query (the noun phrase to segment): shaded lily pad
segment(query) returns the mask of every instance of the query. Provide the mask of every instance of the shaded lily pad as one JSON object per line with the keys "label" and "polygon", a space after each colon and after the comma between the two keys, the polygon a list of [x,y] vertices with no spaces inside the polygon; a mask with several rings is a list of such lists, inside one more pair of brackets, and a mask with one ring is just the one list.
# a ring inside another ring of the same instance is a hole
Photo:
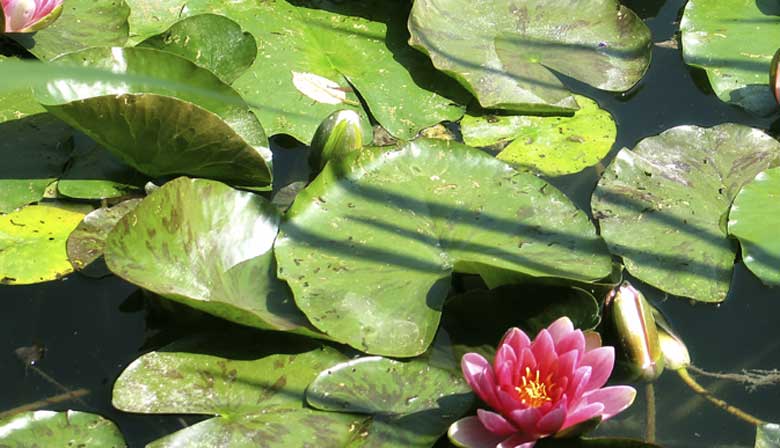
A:
{"label": "shaded lily pad", "polygon": [[[245,186],[267,186],[271,180],[270,162],[271,156],[262,126],[248,109],[235,103],[229,103],[201,92],[212,90],[217,95],[240,99],[239,95],[209,72],[178,56],[148,48],[94,48],[66,55],[56,60],[59,65],[85,65],[112,70],[117,73],[149,77],[170,82],[169,87],[162,87],[160,83],[151,84],[132,78],[123,81],[107,80],[90,82],[54,81],[36,89],[36,97],[50,112],[84,133],[139,171],[153,177],[180,174],[214,178]],[[179,89],[181,83],[193,89]]]}
{"label": "shaded lily pad", "polygon": [[189,17],[177,22],[164,32],[140,42],[139,46],[154,48],[176,54],[187,59],[217,75],[220,79],[229,84],[235,80],[253,64],[257,53],[257,47],[254,39],[251,34],[242,31],[241,26],[227,17],[213,14],[202,14]]}
{"label": "shaded lily pad", "polygon": [[43,198],[47,187],[61,175],[73,148],[73,131],[69,126],[52,116],[44,113],[6,122],[0,124],[0,207],[0,213],[7,213]]}
{"label": "shaded lily pad", "polygon": [[422,0],[415,2],[409,19],[410,44],[428,54],[436,67],[454,78],[474,94],[483,107],[528,112],[569,112],[578,108],[575,101],[554,73],[562,73],[600,89],[624,92],[640,80],[650,63],[651,51],[650,31],[642,20],[615,0],[595,0],[581,1],[570,7],[563,7],[557,0],[493,0],[477,2],[462,0]]}
{"label": "shaded lily pad", "polygon": [[44,411],[37,411],[27,412],[9,417],[0,420],[0,445],[9,448],[16,448],[44,446],[51,447],[115,448],[126,447],[125,442],[121,433],[114,423],[98,415],[77,411],[69,410],[64,412]]}
{"label": "shaded lily pad", "polygon": [[306,392],[307,403],[316,408],[328,411],[347,412],[372,415],[372,422],[362,433],[360,439],[349,446],[394,447],[429,447],[446,431],[450,424],[469,409],[474,398],[471,390],[459,374],[436,368],[421,360],[401,362],[380,357],[363,357],[334,366],[323,372],[311,383]]}
{"label": "shaded lily pad", "polygon": [[259,442],[268,447],[302,446],[306,443],[323,442],[322,446],[343,446],[343,443],[329,444],[324,442],[345,439],[350,427],[359,427],[360,418],[304,409],[304,392],[307,386],[321,371],[346,359],[340,352],[308,340],[279,334],[224,334],[204,335],[192,340],[182,341],[160,350],[143,355],[128,366],[114,384],[113,405],[122,411],[159,414],[202,414],[217,416],[184,429],[153,443],[155,447],[172,446],[257,446]]}
{"label": "shaded lily pad", "polygon": [[308,323],[295,305],[286,286],[276,278],[272,246],[278,230],[279,216],[275,207],[263,198],[249,192],[235,190],[219,182],[200,179],[179,178],[164,185],[143,200],[136,208],[121,219],[106,240],[105,259],[110,270],[124,279],[172,300],[235,322],[266,329],[307,331]]}
{"label": "shaded lily pad", "polygon": [[497,158],[504,161],[517,168],[529,168],[549,176],[553,176],[576,173],[597,163],[605,157],[614,143],[617,131],[615,123],[608,112],[600,108],[596,102],[586,97],[574,95],[581,108],[571,117],[510,116],[484,115],[480,116],[466,115],[461,123],[464,142],[471,146],[488,146],[503,141],[514,140],[498,154]]}
{"label": "shaded lily pad", "polygon": [[739,239],[742,249],[743,261],[748,268],[766,284],[774,286],[780,285],[780,241],[777,236],[777,230],[780,226],[780,168],[772,168],[758,174],[753,181],[744,186],[735,199],[730,211],[728,227],[729,234]]}
{"label": "shaded lily pad", "polygon": [[772,423],[768,423],[760,426],[757,426],[755,448],[780,448],[780,425]]}
{"label": "shaded lily pad", "polygon": [[26,116],[44,113],[45,109],[34,99],[30,88],[23,86],[22,87],[12,86],[9,90],[7,81],[9,77],[13,77],[13,74],[6,76],[2,75],[6,68],[2,65],[8,61],[18,61],[18,59],[0,55],[0,76],[1,84],[6,88],[0,88],[0,123],[11,120],[20,119]]}
{"label": "shaded lily pad", "polygon": [[740,125],[727,123],[710,128],[680,126],[640,141],[634,150],[622,149],[600,180],[592,200],[593,214],[599,221],[602,235],[613,253],[623,257],[626,268],[632,275],[653,286],[670,293],[707,302],[723,301],[729,288],[736,249],[734,242],[727,237],[726,224],[730,204],[741,188],[763,170],[780,164],[780,143],[759,130]]}
{"label": "shaded lily pad", "polygon": [[320,174],[298,197],[288,212],[275,248],[281,278],[289,283],[299,307],[315,326],[337,340],[369,353],[393,356],[412,356],[425,352],[435,333],[452,272],[471,272],[474,266],[495,267],[539,277],[559,277],[589,282],[607,276],[611,271],[610,257],[587,217],[560,192],[534,175],[518,172],[482,152],[454,142],[421,139],[393,149],[364,149],[357,155],[329,163]]}
{"label": "shaded lily pad", "polygon": [[751,0],[688,0],[680,24],[683,55],[686,63],[705,70],[715,93],[722,101],[739,106],[756,114],[767,115],[778,109],[769,84],[770,63],[780,41],[780,3]]}
{"label": "shaded lily pad", "polygon": [[55,207],[39,205],[31,205],[5,215],[0,215],[0,284],[29,284],[58,279],[72,272],[73,268],[68,259],[66,251],[66,239],[82,220],[85,214]]}
{"label": "shaded lily pad", "polygon": [[[336,110],[347,108],[360,112],[364,120],[368,122],[353,88],[359,92],[376,120],[394,136],[407,139],[415,136],[419,130],[444,120],[457,120],[464,110],[453,102],[463,103],[469,99],[457,84],[434,69],[426,57],[408,46],[406,22],[408,7],[398,3],[375,0],[356,2],[322,2],[311,0],[260,2],[225,2],[221,0],[186,1],[182,0],[129,0],[133,11],[130,20],[132,33],[140,40],[160,32],[183,16],[205,13],[221,14],[234,20],[255,37],[258,47],[257,59],[251,69],[235,82],[234,86],[248,102],[258,106],[255,110],[269,134],[285,133],[308,144],[321,121]],[[323,96],[314,94],[304,86],[330,88],[331,94]]]}
{"label": "shaded lily pad", "polygon": [[127,40],[129,29],[127,20],[130,13],[128,6],[124,0],[67,0],[63,5],[62,13],[51,25],[35,33],[19,34],[11,34],[10,36],[38,58],[44,60],[50,60],[63,54],[97,46],[123,46]]}

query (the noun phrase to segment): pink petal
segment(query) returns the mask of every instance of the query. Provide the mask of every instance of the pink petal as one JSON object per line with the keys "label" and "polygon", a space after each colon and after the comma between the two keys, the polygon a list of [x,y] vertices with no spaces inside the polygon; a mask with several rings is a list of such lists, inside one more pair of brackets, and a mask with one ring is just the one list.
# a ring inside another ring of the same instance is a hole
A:
{"label": "pink petal", "polygon": [[502,416],[496,413],[480,409],[477,409],[477,416],[484,427],[491,432],[502,437],[506,437],[519,431]]}
{"label": "pink petal", "polygon": [[599,403],[603,405],[602,418],[604,420],[608,419],[629,407],[633,402],[636,396],[636,390],[630,386],[612,386],[588,392],[582,397],[589,403]]}
{"label": "pink petal", "polygon": [[516,434],[503,441],[496,446],[496,448],[532,448],[535,446],[537,438],[529,438],[529,436],[524,435],[520,434]]}
{"label": "pink petal", "polygon": [[573,412],[567,415],[566,419],[561,429],[565,429],[601,414],[604,408],[603,404],[599,403],[592,403],[581,407],[580,407]]}
{"label": "pink petal", "polygon": [[586,342],[585,338],[583,334],[580,330],[576,330],[566,335],[561,341],[556,344],[556,350],[559,354],[569,352],[567,351],[575,350],[579,352],[581,357],[585,352]]}
{"label": "pink petal", "polygon": [[468,448],[495,448],[505,438],[496,435],[486,429],[475,415],[458,420],[451,425],[448,431],[448,437],[455,443]]}
{"label": "pink petal", "polygon": [[496,366],[495,371],[496,378],[498,386],[510,386],[514,384],[513,379],[515,368],[515,363],[511,362],[505,362]]}
{"label": "pink petal", "polygon": [[466,353],[463,357],[461,363],[462,372],[467,382],[477,395],[484,401],[492,407],[496,405],[495,388],[495,381],[490,364],[480,355],[476,353]]}
{"label": "pink petal", "polygon": [[531,343],[529,338],[523,331],[515,327],[511,327],[505,334],[499,344],[499,347],[506,344],[511,346],[514,350],[516,354],[521,352],[524,348],[529,347]]}
{"label": "pink petal", "polygon": [[508,416],[510,420],[520,431],[530,435],[537,435],[536,430],[536,424],[541,417],[540,411],[536,408],[528,408],[526,409],[517,409],[510,412]]}
{"label": "pink petal", "polygon": [[520,400],[518,395],[514,388],[507,390],[502,388],[496,391],[496,395],[499,406],[495,409],[503,413],[507,414],[516,409],[521,409],[525,407]]}
{"label": "pink petal", "polygon": [[537,369],[542,373],[545,374],[549,371],[550,367],[557,361],[557,353],[551,336],[546,329],[542,329],[538,334],[532,344],[531,349],[538,363]]}
{"label": "pink petal", "polygon": [[574,331],[574,327],[573,324],[569,318],[564,316],[551,323],[547,328],[556,346],[557,346],[563,337]]}
{"label": "pink petal", "polygon": [[566,352],[559,356],[558,363],[558,367],[556,375],[556,382],[559,387],[563,388],[567,387],[561,383],[561,380],[565,378],[567,380],[573,376],[580,353],[573,349],[572,351]]}
{"label": "pink petal", "polygon": [[589,330],[583,333],[585,338],[585,350],[586,352],[602,346],[602,341],[601,336],[598,332]]}
{"label": "pink petal", "polygon": [[568,387],[567,394],[572,402],[575,403],[579,401],[586,390],[586,386],[590,379],[592,368],[589,366],[580,366],[575,372],[571,382]]}
{"label": "pink petal", "polygon": [[605,346],[587,352],[581,361],[580,365],[585,366],[592,366],[591,376],[586,389],[591,390],[597,389],[603,386],[607,381],[612,372],[614,366],[615,356],[614,348],[610,346]]}
{"label": "pink petal", "polygon": [[537,423],[537,432],[542,435],[545,436],[555,433],[561,429],[566,417],[565,405],[563,406],[559,406],[546,414]]}
{"label": "pink petal", "polygon": [[538,365],[537,359],[533,353],[530,348],[525,348],[521,353],[519,361],[517,367],[518,378],[516,379],[516,383],[519,382],[519,377],[525,375],[525,368],[527,367],[532,371],[536,369]]}

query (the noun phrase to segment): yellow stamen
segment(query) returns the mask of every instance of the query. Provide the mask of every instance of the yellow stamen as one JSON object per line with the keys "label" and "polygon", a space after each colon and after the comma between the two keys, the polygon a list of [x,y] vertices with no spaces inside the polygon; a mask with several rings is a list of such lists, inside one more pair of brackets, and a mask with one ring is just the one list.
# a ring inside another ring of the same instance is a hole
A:
{"label": "yellow stamen", "polygon": [[533,408],[541,406],[546,402],[552,401],[551,394],[556,386],[552,381],[552,373],[548,374],[543,381],[540,378],[540,373],[538,369],[532,372],[530,368],[526,366],[525,371],[525,375],[521,377],[521,385],[514,387],[518,393],[522,404]]}

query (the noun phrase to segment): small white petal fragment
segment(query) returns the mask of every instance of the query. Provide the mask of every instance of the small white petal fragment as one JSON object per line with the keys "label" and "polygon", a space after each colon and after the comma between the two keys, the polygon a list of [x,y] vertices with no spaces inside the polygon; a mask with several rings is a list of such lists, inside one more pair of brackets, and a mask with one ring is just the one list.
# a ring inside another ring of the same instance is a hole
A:
{"label": "small white petal fragment", "polygon": [[340,104],[346,102],[346,92],[339,84],[327,78],[311,73],[304,73],[292,71],[292,81],[297,90],[309,98],[320,103],[331,104]]}

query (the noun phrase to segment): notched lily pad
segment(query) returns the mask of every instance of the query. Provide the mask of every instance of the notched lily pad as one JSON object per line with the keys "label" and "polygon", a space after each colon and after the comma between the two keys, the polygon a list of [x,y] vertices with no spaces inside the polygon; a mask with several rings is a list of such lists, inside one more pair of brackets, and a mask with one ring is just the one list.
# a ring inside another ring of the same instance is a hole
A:
{"label": "notched lily pad", "polygon": [[82,220],[85,214],[51,206],[31,205],[5,215],[0,215],[0,284],[29,284],[58,279],[74,271],[68,259],[66,251],[66,239]]}
{"label": "notched lily pad", "polygon": [[122,434],[114,423],[98,415],[82,412],[69,410],[64,412],[44,411],[33,411],[15,415],[0,420],[0,446],[11,448],[34,447],[40,446],[55,447],[113,448],[122,448],[126,446]]}
{"label": "notched lily pad", "polygon": [[410,44],[429,55],[435,67],[454,78],[475,95],[484,108],[513,110],[520,112],[563,112],[577,109],[577,103],[554,74],[558,72],[604,90],[626,91],[642,77],[650,62],[651,52],[650,31],[640,18],[614,0],[594,0],[582,1],[571,7],[562,7],[557,0],[496,0],[473,2],[462,0],[423,0],[414,2],[408,24],[411,35]]}
{"label": "notched lily pad", "polygon": [[[35,90],[36,97],[51,113],[83,132],[137,170],[152,177],[181,174],[218,179],[241,186],[264,187],[271,183],[271,155],[263,128],[235,91],[206,70],[179,56],[149,48],[93,48],[65,55],[55,62],[64,65],[87,65],[131,76],[121,81],[116,79],[91,82],[55,81]],[[158,82],[145,84],[143,77],[156,78]],[[169,87],[163,87],[159,80],[171,82]],[[224,97],[236,99],[230,103],[223,101]]]}
{"label": "notched lily pad", "polygon": [[496,267],[536,277],[559,277],[589,282],[607,276],[611,270],[610,257],[587,217],[560,192],[534,175],[518,172],[482,152],[454,142],[420,139],[394,149],[365,148],[359,154],[329,163],[311,185],[301,192],[288,212],[275,248],[281,278],[289,283],[299,307],[316,327],[336,339],[368,353],[392,356],[412,356],[425,352],[436,331],[451,272],[468,271],[476,266]]}
{"label": "notched lily pad", "polygon": [[235,190],[219,182],[201,179],[180,178],[167,183],[147,197],[132,211],[123,217],[106,239],[105,260],[110,270],[128,281],[170,299],[235,322],[266,329],[309,332],[307,320],[296,307],[286,286],[276,278],[272,246],[278,230],[279,214],[274,206],[261,197],[249,192]]}
{"label": "notched lily pad", "polygon": [[729,234],[739,239],[742,249],[743,261],[748,268],[765,283],[771,286],[780,286],[780,241],[777,236],[777,231],[780,227],[780,168],[772,168],[758,174],[751,182],[744,186],[735,199],[730,211],[728,227]]}
{"label": "notched lily pad", "polygon": [[741,188],[763,170],[780,164],[780,143],[759,130],[740,125],[727,123],[710,128],[680,126],[640,141],[634,150],[622,149],[608,168],[597,186],[592,202],[593,213],[600,223],[601,233],[613,253],[623,257],[626,268],[632,275],[666,292],[707,302],[718,302],[725,299],[729,287],[736,250],[734,242],[727,237],[726,224],[730,204]]}

